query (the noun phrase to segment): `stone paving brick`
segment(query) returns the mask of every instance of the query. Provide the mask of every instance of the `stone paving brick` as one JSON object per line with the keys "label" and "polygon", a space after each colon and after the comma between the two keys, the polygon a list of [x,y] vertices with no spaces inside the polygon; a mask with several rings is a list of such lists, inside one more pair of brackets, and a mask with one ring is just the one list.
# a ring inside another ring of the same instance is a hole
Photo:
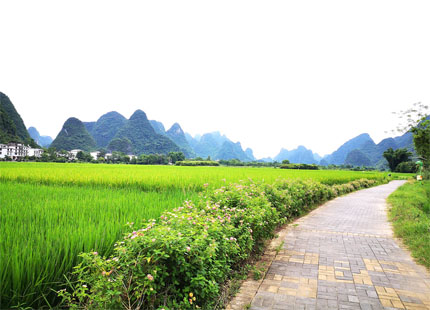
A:
{"label": "stone paving brick", "polygon": [[276,254],[275,247],[269,248],[265,259],[270,266],[263,280],[244,283],[237,298],[226,309],[243,309],[252,302],[251,309],[256,310],[305,309],[359,309],[366,310],[393,309],[430,310],[430,274],[421,266],[416,265],[399,241],[393,238],[391,227],[386,218],[386,197],[400,185],[402,181],[394,181],[387,185],[359,191],[327,203],[294,223],[281,232],[277,242],[273,242],[278,246],[284,241],[283,248]]}

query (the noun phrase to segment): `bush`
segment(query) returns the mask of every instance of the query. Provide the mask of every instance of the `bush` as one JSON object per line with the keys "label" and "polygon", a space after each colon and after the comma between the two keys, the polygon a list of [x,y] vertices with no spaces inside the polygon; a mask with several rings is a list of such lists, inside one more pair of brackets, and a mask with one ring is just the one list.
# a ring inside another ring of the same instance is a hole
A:
{"label": "bush", "polygon": [[130,231],[121,242],[115,244],[114,254],[108,258],[99,256],[97,252],[81,254],[82,263],[75,268],[76,281],[70,292],[63,290],[58,293],[71,308],[99,309],[106,308],[149,309],[191,309],[198,308],[211,309],[215,308],[224,283],[234,271],[255,251],[259,249],[265,240],[272,238],[275,227],[308,211],[318,204],[332,198],[359,188],[375,185],[377,181],[362,179],[346,184],[331,186],[312,181],[303,181],[279,180],[273,184],[257,184],[250,182],[228,185],[211,192],[204,193],[196,203],[186,200],[182,206],[170,212],[164,212],[159,221],[153,220],[148,221],[139,229],[131,227]]}
{"label": "bush", "polygon": [[180,166],[219,166],[219,163],[215,161],[177,161],[175,164],[175,165]]}
{"label": "bush", "polygon": [[319,168],[317,165],[313,164],[283,164],[279,167],[282,169],[294,169],[311,170],[318,170]]}
{"label": "bush", "polygon": [[410,162],[411,161],[407,162],[403,162],[397,165],[395,172],[406,173],[416,173],[417,171],[417,166],[414,162]]}

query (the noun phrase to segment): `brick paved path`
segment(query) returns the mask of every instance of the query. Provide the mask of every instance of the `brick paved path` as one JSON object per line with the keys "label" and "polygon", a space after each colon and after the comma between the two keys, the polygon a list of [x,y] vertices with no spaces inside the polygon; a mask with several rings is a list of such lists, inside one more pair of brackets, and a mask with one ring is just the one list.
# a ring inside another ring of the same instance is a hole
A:
{"label": "brick paved path", "polygon": [[[405,181],[394,181],[388,184],[356,192],[329,202],[289,226],[283,233],[284,244],[282,250],[273,256],[271,265],[264,279],[258,283],[252,280],[244,284],[238,297],[239,301],[245,295],[253,297],[251,310],[276,309],[430,309],[430,276],[424,267],[416,265],[408,254],[393,237],[390,225],[387,221],[385,198]],[[233,301],[228,308],[237,309],[237,304]],[[258,292],[250,293],[250,287],[258,288]]]}

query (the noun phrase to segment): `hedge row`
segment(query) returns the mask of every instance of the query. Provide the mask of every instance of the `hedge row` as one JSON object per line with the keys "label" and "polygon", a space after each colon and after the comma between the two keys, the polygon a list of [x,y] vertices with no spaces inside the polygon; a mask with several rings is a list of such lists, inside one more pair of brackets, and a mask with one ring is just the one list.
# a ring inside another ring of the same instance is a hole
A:
{"label": "hedge row", "polygon": [[223,285],[233,270],[237,269],[243,261],[267,239],[272,238],[276,227],[308,211],[318,204],[335,197],[358,189],[376,185],[378,181],[363,179],[344,184],[330,186],[311,181],[300,181],[280,180],[272,184],[256,184],[251,181],[227,185],[212,192],[205,192],[197,202],[185,201],[182,206],[170,212],[165,212],[158,221],[154,220],[148,221],[140,229],[131,227],[130,233],[115,245],[114,254],[108,258],[102,257],[95,252],[81,254],[83,261],[75,270],[76,281],[68,291],[63,290],[58,293],[71,308],[100,309],[212,309],[216,308]]}
{"label": "hedge row", "polygon": [[313,164],[283,164],[279,167],[282,169],[293,169],[310,170],[318,170],[319,168],[317,165]]}
{"label": "hedge row", "polygon": [[177,161],[175,164],[175,165],[180,166],[219,166],[219,163],[215,161]]}

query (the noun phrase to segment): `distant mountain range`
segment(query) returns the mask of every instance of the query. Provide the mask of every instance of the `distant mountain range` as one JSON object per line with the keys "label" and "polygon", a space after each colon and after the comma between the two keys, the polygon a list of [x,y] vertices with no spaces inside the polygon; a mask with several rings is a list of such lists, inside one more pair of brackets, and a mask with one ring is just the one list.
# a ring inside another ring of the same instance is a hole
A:
{"label": "distant mountain range", "polygon": [[287,160],[291,163],[318,164],[321,157],[318,154],[314,153],[310,150],[303,146],[299,146],[299,147],[293,150],[289,151],[283,148],[282,148],[280,152],[274,159],[275,161],[282,162],[283,160]]}
{"label": "distant mountain range", "polygon": [[383,156],[384,151],[390,148],[396,149],[401,148],[406,148],[410,151],[414,152],[412,133],[408,132],[400,136],[393,138],[387,138],[376,144],[368,133],[361,134],[347,141],[331,154],[326,156],[320,161],[319,165],[328,165],[332,164],[339,165],[346,164],[356,166],[379,166],[385,164],[385,160]]}
{"label": "distant mountain range", "polygon": [[184,134],[189,144],[193,149],[197,156],[203,158],[207,158],[209,157],[214,160],[225,160],[238,159],[242,161],[251,161],[255,160],[252,149],[248,148],[244,151],[239,141],[235,143],[229,139],[225,135],[221,135],[219,131],[210,133],[206,133],[202,135],[197,135],[193,138],[190,134]]}
{"label": "distant mountain range", "polygon": [[[217,131],[193,136],[184,132],[178,123],[173,124],[166,132],[164,124],[155,120],[149,120],[144,112],[140,110],[135,111],[129,119],[114,111],[102,115],[97,121],[89,122],[83,122],[76,118],[72,117],[65,122],[60,132],[54,140],[48,136],[41,136],[35,127],[31,127],[27,130],[22,119],[6,94],[0,92],[0,143],[18,142],[28,144],[34,147],[41,146],[46,147],[51,146],[61,150],[81,149],[87,151],[102,149],[109,151],[119,151],[129,154],[166,154],[170,152],[181,151],[189,158],[200,157],[205,159],[209,157],[214,160],[222,159],[226,160],[237,159],[244,161],[256,161],[251,148],[243,149],[240,142],[235,143]],[[347,141],[331,154],[324,156],[324,158],[301,145],[293,150],[281,149],[278,155],[273,158],[264,158],[258,160],[264,162],[288,160],[292,163],[298,163],[328,165],[379,166],[386,164],[383,154],[388,148],[406,148],[413,152],[414,150],[412,134],[408,132],[399,137],[387,138],[376,144],[368,133],[363,133]]]}
{"label": "distant mountain range", "polygon": [[43,147],[49,147],[51,144],[53,140],[50,136],[41,136],[37,129],[34,127],[29,127],[28,130],[27,130],[31,138],[39,145]]}
{"label": "distant mountain range", "polygon": [[109,112],[103,115],[95,122],[82,122],[75,118],[68,119],[56,139],[52,142],[51,146],[64,150],[79,149],[87,151],[102,149],[109,151],[119,151],[129,154],[166,154],[170,152],[181,151],[189,158],[198,157],[216,159],[238,159],[242,161],[250,161],[255,160],[252,150],[248,148],[244,151],[241,146],[240,142],[235,143],[218,132],[208,133],[194,137],[184,132],[178,123],[173,124],[167,131],[161,122],[154,120],[149,120],[143,111],[137,109],[128,120],[117,112]]}

